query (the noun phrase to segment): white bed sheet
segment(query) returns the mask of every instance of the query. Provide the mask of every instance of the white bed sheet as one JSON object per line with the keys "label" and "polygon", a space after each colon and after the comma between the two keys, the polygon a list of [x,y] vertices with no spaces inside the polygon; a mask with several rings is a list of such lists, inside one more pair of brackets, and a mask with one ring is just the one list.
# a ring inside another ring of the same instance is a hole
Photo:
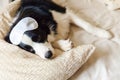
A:
{"label": "white bed sheet", "polygon": [[91,23],[95,25],[109,31],[114,36],[110,39],[106,39],[97,37],[92,35],[88,33],[82,29],[79,28],[75,26],[71,27],[72,33],[71,35],[75,37],[71,39],[75,42],[76,42],[75,45],[83,44],[87,44],[91,43],[95,45],[96,47],[96,49],[94,53],[86,63],[77,71],[75,75],[74,75],[68,80],[120,80],[120,11],[119,9],[114,11],[110,10],[106,6],[102,1],[103,0],[69,0],[69,3],[76,8],[77,8],[82,17],[89,21]]}

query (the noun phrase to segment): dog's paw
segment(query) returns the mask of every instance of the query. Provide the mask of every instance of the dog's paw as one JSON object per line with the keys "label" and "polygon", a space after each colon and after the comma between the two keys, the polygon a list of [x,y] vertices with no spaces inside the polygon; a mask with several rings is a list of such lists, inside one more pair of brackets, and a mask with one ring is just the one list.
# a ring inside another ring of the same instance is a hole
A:
{"label": "dog's paw", "polygon": [[67,40],[60,40],[57,42],[61,50],[62,49],[63,51],[67,51],[71,49],[72,47],[72,40],[71,42],[68,38]]}

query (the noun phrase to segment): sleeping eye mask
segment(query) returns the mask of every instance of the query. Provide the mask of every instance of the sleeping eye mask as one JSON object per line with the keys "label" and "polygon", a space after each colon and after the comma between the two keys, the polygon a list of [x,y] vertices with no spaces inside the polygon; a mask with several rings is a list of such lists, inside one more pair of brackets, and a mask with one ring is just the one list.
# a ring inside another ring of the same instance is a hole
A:
{"label": "sleeping eye mask", "polygon": [[18,22],[12,30],[9,37],[12,44],[16,45],[20,44],[20,43],[22,39],[22,35],[23,37],[24,32],[31,30],[37,29],[38,28],[38,24],[36,20],[30,17],[26,17],[24,18]]}

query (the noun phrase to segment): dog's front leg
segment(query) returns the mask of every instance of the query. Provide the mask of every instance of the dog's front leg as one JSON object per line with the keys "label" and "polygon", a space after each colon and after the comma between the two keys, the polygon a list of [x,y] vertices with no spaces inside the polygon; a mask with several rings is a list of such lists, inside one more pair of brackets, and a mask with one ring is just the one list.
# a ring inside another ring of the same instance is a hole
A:
{"label": "dog's front leg", "polygon": [[68,16],[69,15],[72,22],[73,23],[82,28],[86,31],[92,34],[102,38],[110,38],[113,36],[110,34],[111,33],[103,29],[99,28],[94,25],[93,25],[86,21],[82,18],[81,17],[76,15],[75,13],[68,9],[67,12]]}
{"label": "dog's front leg", "polygon": [[63,51],[67,51],[71,49],[72,49],[72,41],[70,41],[70,39],[65,40],[61,39],[61,40],[56,41],[52,44],[54,48],[55,48],[59,49]]}

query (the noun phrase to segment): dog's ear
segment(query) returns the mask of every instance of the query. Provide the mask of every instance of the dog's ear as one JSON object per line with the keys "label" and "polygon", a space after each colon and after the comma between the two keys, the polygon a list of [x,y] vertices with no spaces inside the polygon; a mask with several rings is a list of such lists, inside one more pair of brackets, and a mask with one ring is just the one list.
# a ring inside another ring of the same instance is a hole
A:
{"label": "dog's ear", "polygon": [[31,6],[35,6],[39,4],[40,5],[44,2],[46,1],[43,0],[21,0],[21,7],[28,6],[28,5]]}
{"label": "dog's ear", "polygon": [[66,11],[66,8],[59,5],[55,3],[51,0],[45,0],[45,4],[48,9],[57,11],[63,13],[67,12]]}
{"label": "dog's ear", "polygon": [[23,34],[24,34],[24,32],[31,30],[37,29],[38,28],[38,24],[37,21],[30,17],[26,17],[26,18],[21,19],[14,27],[11,31],[9,35],[10,42],[13,44],[17,45],[21,42]]}
{"label": "dog's ear", "polygon": [[22,7],[23,6],[30,5],[34,5],[32,6],[37,5],[41,5],[46,3],[47,2],[52,1],[50,0],[21,0]]}
{"label": "dog's ear", "polygon": [[35,6],[44,6],[48,9],[57,11],[63,13],[67,12],[66,11],[66,8],[59,5],[55,3],[51,0],[21,0],[21,5],[22,7],[30,5]]}

